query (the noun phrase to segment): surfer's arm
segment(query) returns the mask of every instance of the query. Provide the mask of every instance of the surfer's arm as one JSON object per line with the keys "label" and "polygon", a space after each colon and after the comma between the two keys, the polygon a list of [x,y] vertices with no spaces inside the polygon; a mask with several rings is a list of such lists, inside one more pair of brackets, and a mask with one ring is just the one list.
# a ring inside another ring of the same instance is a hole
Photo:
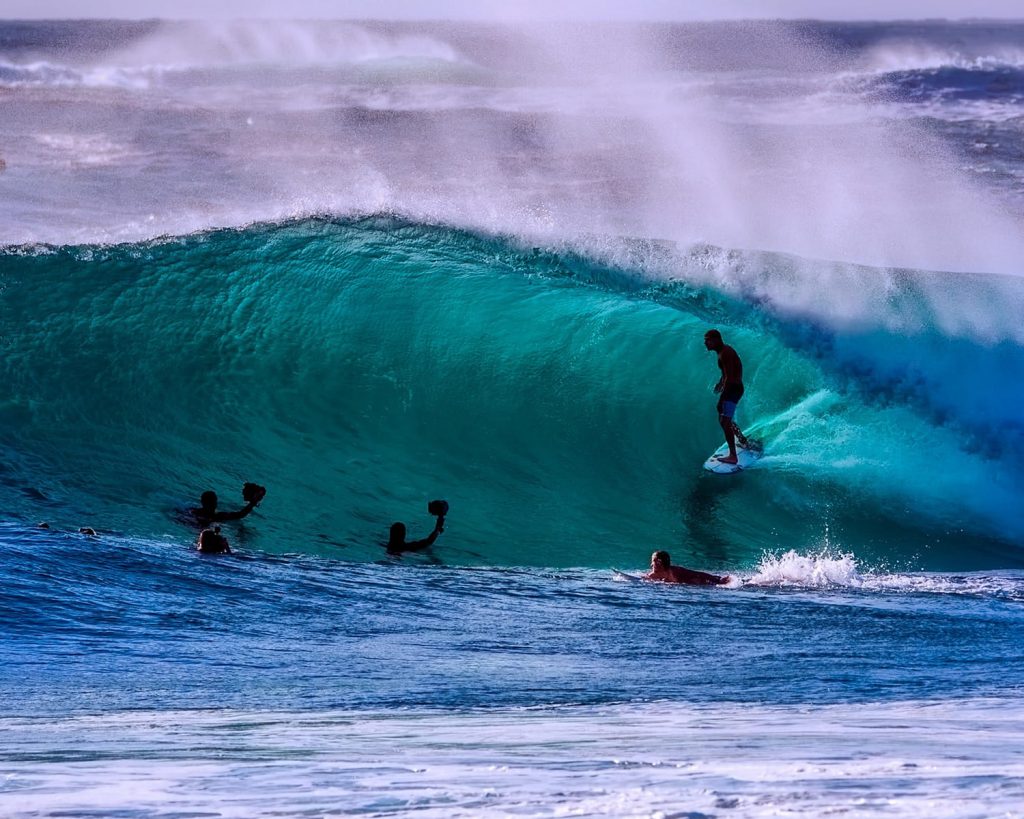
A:
{"label": "surfer's arm", "polygon": [[424,539],[416,541],[406,542],[402,547],[400,551],[394,553],[399,553],[411,551],[420,551],[429,548],[436,540],[437,536],[437,532],[433,532],[431,535]]}
{"label": "surfer's arm", "polygon": [[234,512],[217,512],[212,520],[219,522],[239,520],[245,517],[252,512],[255,507],[254,503],[250,502],[246,506],[239,510]]}
{"label": "surfer's arm", "polygon": [[439,517],[433,531],[424,539],[416,541],[408,542],[404,545],[403,551],[418,551],[428,548],[433,545],[439,535],[443,530],[444,517]]}

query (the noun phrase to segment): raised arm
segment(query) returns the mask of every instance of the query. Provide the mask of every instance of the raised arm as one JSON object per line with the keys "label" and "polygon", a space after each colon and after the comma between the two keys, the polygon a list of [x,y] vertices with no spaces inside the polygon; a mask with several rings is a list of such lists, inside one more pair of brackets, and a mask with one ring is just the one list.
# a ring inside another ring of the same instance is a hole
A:
{"label": "raised arm", "polygon": [[218,522],[238,520],[243,518],[250,514],[266,495],[266,488],[254,483],[248,482],[243,485],[242,492],[243,498],[246,502],[246,506],[239,510],[234,512],[218,512],[213,519]]}
{"label": "raised arm", "polygon": [[257,504],[253,502],[249,502],[242,509],[232,512],[216,512],[213,518],[214,521],[219,522],[239,520],[250,514]]}
{"label": "raised arm", "polygon": [[403,551],[419,551],[430,547],[437,539],[439,535],[443,530],[444,522],[444,517],[438,517],[434,530],[424,539],[416,541],[406,542]]}

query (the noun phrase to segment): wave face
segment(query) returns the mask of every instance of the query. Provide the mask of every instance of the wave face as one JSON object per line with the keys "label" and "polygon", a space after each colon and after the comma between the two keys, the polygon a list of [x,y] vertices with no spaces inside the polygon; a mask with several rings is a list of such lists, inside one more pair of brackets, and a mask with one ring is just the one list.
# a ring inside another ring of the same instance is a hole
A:
{"label": "wave face", "polygon": [[[844,275],[872,283],[878,300],[860,306],[857,317],[800,310],[801,275],[821,283],[825,268],[778,255],[633,243],[634,263],[533,248],[505,239],[380,216],[356,220],[310,219],[124,245],[8,248],[1,257],[5,400],[0,411],[0,501],[19,519],[183,542],[192,536],[173,513],[210,487],[233,509],[244,479],[268,484],[269,497],[251,521],[230,534],[236,546],[377,560],[391,520],[406,520],[414,537],[429,529],[426,500],[445,496],[453,509],[437,552],[446,562],[495,565],[633,566],[655,547],[710,566],[753,566],[764,549],[851,548],[867,565],[947,569],[1024,566],[1021,398],[1022,340],[1014,331],[953,326],[937,306],[941,293],[966,303],[1014,314],[1024,297],[1019,280],[847,268]],[[721,441],[710,388],[718,372],[701,339],[707,326],[718,326],[744,357],[748,390],[738,420],[767,443],[761,467],[732,479],[704,474],[700,464]],[[653,276],[654,258],[678,272],[671,278]]]}

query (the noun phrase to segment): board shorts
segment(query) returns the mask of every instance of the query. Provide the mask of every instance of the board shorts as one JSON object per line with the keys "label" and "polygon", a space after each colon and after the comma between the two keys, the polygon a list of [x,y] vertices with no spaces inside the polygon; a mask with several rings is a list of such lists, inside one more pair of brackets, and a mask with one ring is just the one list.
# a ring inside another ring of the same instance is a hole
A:
{"label": "board shorts", "polygon": [[744,392],[744,388],[742,384],[729,383],[724,386],[717,405],[719,415],[729,419],[733,419],[738,403],[742,397]]}

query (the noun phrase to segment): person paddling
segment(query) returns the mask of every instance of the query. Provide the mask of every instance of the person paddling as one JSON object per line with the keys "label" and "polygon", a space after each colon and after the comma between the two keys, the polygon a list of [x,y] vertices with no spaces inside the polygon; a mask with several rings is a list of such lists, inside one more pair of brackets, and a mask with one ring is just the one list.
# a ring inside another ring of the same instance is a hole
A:
{"label": "person paddling", "polygon": [[731,579],[729,576],[720,576],[672,565],[670,554],[666,551],[657,551],[652,554],[649,574],[645,575],[645,579],[654,581],[692,585],[723,585],[729,583]]}

